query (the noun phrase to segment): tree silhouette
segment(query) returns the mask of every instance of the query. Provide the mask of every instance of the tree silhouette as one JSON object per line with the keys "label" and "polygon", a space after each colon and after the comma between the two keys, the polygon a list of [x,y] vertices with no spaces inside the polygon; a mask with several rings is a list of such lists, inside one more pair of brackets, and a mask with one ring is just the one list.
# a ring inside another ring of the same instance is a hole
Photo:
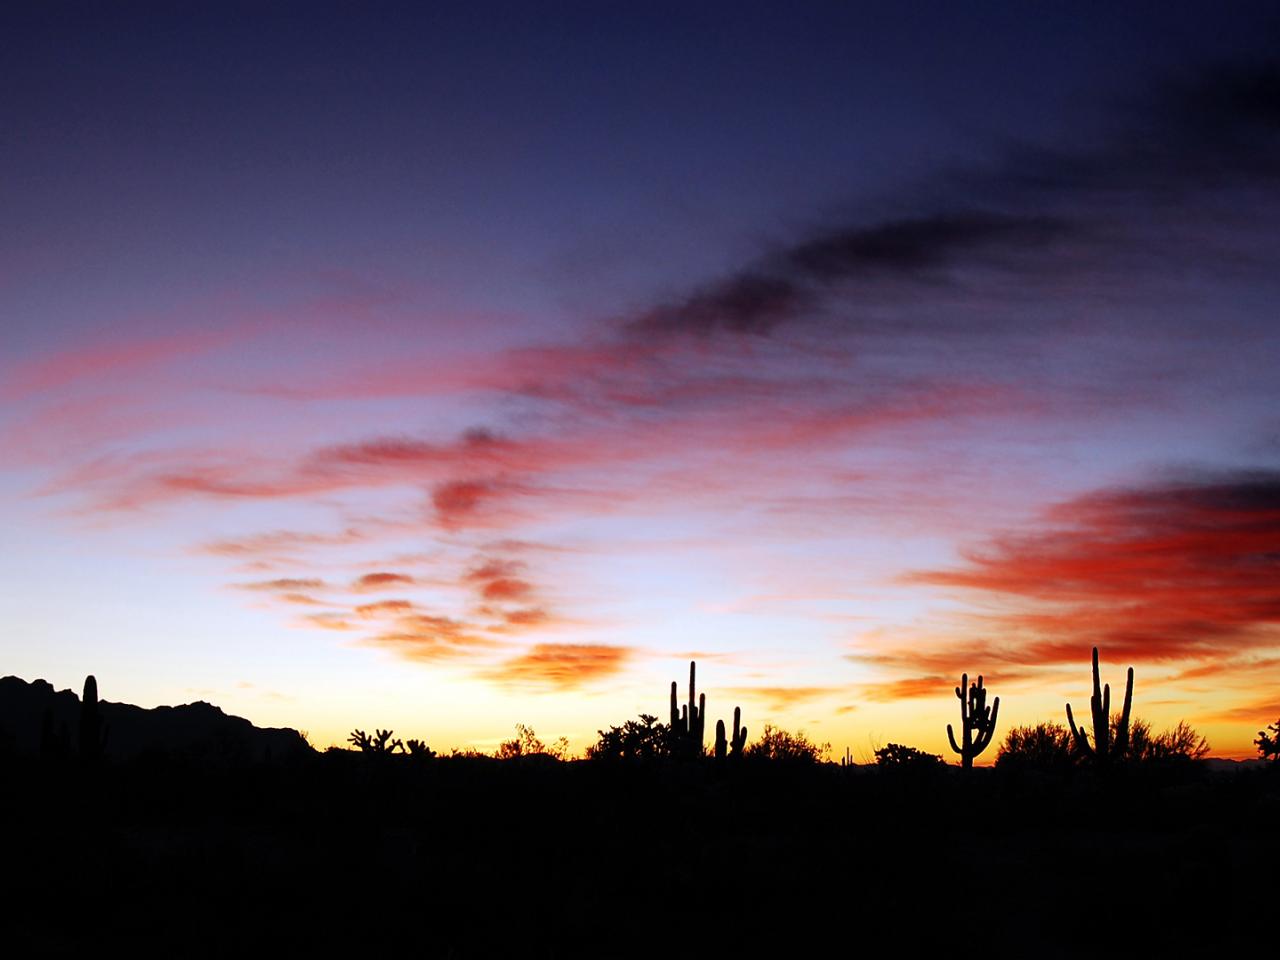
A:
{"label": "tree silhouette", "polygon": [[650,760],[670,755],[671,736],[668,726],[657,722],[656,716],[641,713],[639,720],[628,720],[621,726],[611,726],[608,731],[598,731],[600,740],[586,748],[586,756],[592,760]]}
{"label": "tree silhouette", "polygon": [[931,754],[913,747],[894,743],[890,743],[874,752],[877,766],[882,768],[912,770],[931,770],[945,766],[941,756]]}
{"label": "tree silhouette", "polygon": [[1275,723],[1271,724],[1264,730],[1259,731],[1258,738],[1253,742],[1258,748],[1260,755],[1263,759],[1269,758],[1274,762],[1280,761],[1280,718]]}

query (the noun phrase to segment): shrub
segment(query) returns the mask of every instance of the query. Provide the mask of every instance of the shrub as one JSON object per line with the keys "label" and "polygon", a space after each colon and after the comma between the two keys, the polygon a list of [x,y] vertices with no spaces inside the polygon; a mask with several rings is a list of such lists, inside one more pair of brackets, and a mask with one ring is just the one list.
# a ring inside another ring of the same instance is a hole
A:
{"label": "shrub", "polygon": [[831,749],[830,743],[819,744],[809,740],[802,730],[794,734],[765,722],[761,737],[746,748],[745,756],[749,758],[773,761],[816,763],[823,761]]}
{"label": "shrub", "polygon": [[670,755],[669,726],[657,722],[656,716],[641,713],[639,720],[628,720],[621,726],[611,726],[608,731],[598,731],[600,740],[586,748],[586,757],[591,760],[649,760]]}
{"label": "shrub", "polygon": [[890,743],[875,751],[876,763],[878,767],[888,769],[923,770],[932,770],[945,766],[941,756],[931,754],[913,747],[894,743]]}
{"label": "shrub", "polygon": [[514,739],[502,742],[495,754],[496,759],[505,760],[537,755],[548,756],[558,760],[569,760],[568,738],[561,737],[553,744],[548,746],[537,737],[533,729],[522,724],[516,724],[517,735]]}
{"label": "shrub", "polygon": [[1066,771],[1074,763],[1072,737],[1068,728],[1057,722],[1043,722],[1032,726],[1023,726],[1010,729],[996,756],[995,765],[997,769],[1009,770]]}

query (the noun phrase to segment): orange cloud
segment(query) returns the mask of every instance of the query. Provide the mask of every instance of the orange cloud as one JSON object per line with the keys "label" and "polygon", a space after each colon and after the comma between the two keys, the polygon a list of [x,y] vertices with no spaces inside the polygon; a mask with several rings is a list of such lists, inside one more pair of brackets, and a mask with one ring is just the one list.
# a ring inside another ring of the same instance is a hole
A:
{"label": "orange cloud", "polygon": [[325,589],[327,585],[323,580],[314,578],[281,578],[271,580],[246,583],[235,585],[240,589],[269,592],[281,592]]}
{"label": "orange cloud", "polygon": [[537,644],[529,651],[502,664],[484,674],[488,678],[503,684],[563,689],[573,689],[620,672],[634,654],[631,648],[596,644],[579,645],[571,644]]}
{"label": "orange cloud", "polygon": [[844,688],[828,686],[774,686],[770,687],[741,687],[731,688],[726,691],[727,695],[732,698],[740,697],[748,700],[764,701],[770,710],[784,710],[794,706],[825,698],[842,692]]}
{"label": "orange cloud", "polygon": [[500,645],[493,640],[478,634],[468,625],[448,617],[420,614],[398,617],[393,630],[369,638],[365,644],[389,647],[407,659],[429,662],[455,659],[492,649]]}
{"label": "orange cloud", "polygon": [[385,615],[401,615],[413,611],[415,607],[411,601],[400,599],[393,599],[355,606],[355,613],[364,618],[376,618]]}
{"label": "orange cloud", "polygon": [[411,576],[403,573],[385,572],[374,572],[362,576],[353,582],[351,589],[362,592],[371,591],[393,586],[413,585],[417,581]]}
{"label": "orange cloud", "polygon": [[528,596],[532,591],[532,585],[521,579],[504,577],[491,580],[484,584],[480,594],[487,601],[502,601],[519,600]]}

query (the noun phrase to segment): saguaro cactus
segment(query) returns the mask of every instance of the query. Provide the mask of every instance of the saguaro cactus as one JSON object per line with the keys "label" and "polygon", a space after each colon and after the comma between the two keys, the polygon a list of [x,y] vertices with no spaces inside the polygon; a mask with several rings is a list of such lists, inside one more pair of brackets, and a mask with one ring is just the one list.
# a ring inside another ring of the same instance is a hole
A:
{"label": "saguaro cactus", "polygon": [[85,681],[80,711],[78,748],[81,759],[88,762],[97,762],[101,757],[105,747],[108,731],[107,727],[102,720],[99,706],[96,680],[93,675],[88,675]]}
{"label": "saguaro cactus", "polygon": [[733,737],[732,741],[727,741],[724,720],[717,720],[715,751],[716,760],[724,759],[727,752],[730,757],[741,757],[744,749],[747,737],[747,729],[740,722],[740,708],[735,706],[734,713]]}
{"label": "saguaro cactus", "polygon": [[1100,765],[1116,758],[1123,759],[1129,752],[1129,727],[1134,675],[1132,665],[1128,669],[1123,709],[1117,724],[1113,741],[1110,726],[1110,695],[1109,684],[1100,687],[1098,647],[1094,646],[1092,653],[1092,683],[1091,709],[1093,724],[1092,746],[1083,727],[1076,728],[1070,704],[1066,703],[1066,712],[1071,732],[1078,750],[1083,754],[1092,758]]}
{"label": "saguaro cactus", "polygon": [[673,681],[671,685],[670,710],[671,751],[674,756],[702,756],[703,750],[705,715],[705,694],[698,697],[698,701],[695,706],[695,676],[696,662],[690,661],[689,700],[687,704],[677,709],[677,682]]}
{"label": "saguaro cactus", "polygon": [[952,750],[961,756],[962,769],[968,770],[972,768],[974,758],[982,753],[990,744],[996,725],[1000,700],[996,696],[991,707],[986,706],[986,690],[983,685],[983,678],[980,674],[976,682],[970,686],[967,674],[962,674],[962,684],[954,689],[961,705],[962,731],[962,742],[958,746],[951,724],[946,725]]}

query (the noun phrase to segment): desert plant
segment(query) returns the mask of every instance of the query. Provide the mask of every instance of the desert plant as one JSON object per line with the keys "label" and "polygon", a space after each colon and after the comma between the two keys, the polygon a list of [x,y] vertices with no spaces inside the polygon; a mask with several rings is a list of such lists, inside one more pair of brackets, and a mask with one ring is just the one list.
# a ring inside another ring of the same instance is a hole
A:
{"label": "desert plant", "polygon": [[1262,759],[1270,759],[1274,762],[1280,762],[1280,718],[1263,730],[1259,731],[1258,738],[1253,741],[1257,748]]}
{"label": "desert plant", "polygon": [[1149,722],[1136,717],[1132,724],[1129,754],[1130,758],[1139,762],[1193,760],[1199,760],[1209,753],[1208,741],[1184,720],[1180,720],[1175,727],[1167,729],[1158,734],[1152,734]]}
{"label": "desert plant", "polygon": [[1025,769],[1062,772],[1070,768],[1073,762],[1072,735],[1066,726],[1054,722],[1011,728],[996,755],[995,766],[1001,770],[1021,770]]}
{"label": "desert plant", "polygon": [[641,714],[638,721],[629,719],[621,726],[611,726],[608,731],[598,731],[600,740],[586,748],[586,757],[591,760],[648,760],[669,755],[671,740],[668,726],[658,723],[655,715]]}
{"label": "desert plant", "polygon": [[877,766],[882,768],[920,770],[931,770],[944,765],[942,757],[925,752],[913,747],[894,743],[890,743],[874,751]]}
{"label": "desert plant", "polygon": [[1070,704],[1066,704],[1067,719],[1078,751],[1082,756],[1090,758],[1100,765],[1106,765],[1111,759],[1123,759],[1129,754],[1129,729],[1134,673],[1132,666],[1128,667],[1126,689],[1122,713],[1113,728],[1110,712],[1110,684],[1100,687],[1098,647],[1094,647],[1092,653],[1092,684],[1091,709],[1093,725],[1092,744],[1083,727],[1076,727]]}
{"label": "desert plant", "polygon": [[819,744],[809,739],[802,730],[794,734],[765,722],[761,737],[744,750],[747,758],[775,761],[811,763],[820,762],[831,750],[830,742]]}
{"label": "desert plant", "polygon": [[506,760],[535,755],[549,756],[559,760],[568,760],[568,738],[561,738],[549,746],[540,740],[532,728],[522,724],[516,724],[517,735],[514,739],[502,742],[495,754],[496,759]]}
{"label": "desert plant", "polygon": [[976,682],[970,686],[967,674],[962,674],[962,684],[954,689],[961,705],[962,742],[958,746],[951,724],[946,725],[950,745],[954,752],[960,755],[962,768],[968,770],[972,768],[974,758],[982,753],[990,743],[996,726],[1000,699],[996,696],[991,707],[986,707],[986,690],[983,685],[983,676],[979,675]]}
{"label": "desert plant", "polygon": [[397,749],[404,750],[404,746],[401,740],[392,738],[392,730],[376,730],[372,737],[357,729],[348,737],[348,741],[352,743],[363,753],[385,756],[392,754]]}
{"label": "desert plant", "polygon": [[435,757],[436,753],[428,747],[425,741],[414,739],[409,739],[405,741],[405,751],[415,758],[424,759],[430,759]]}
{"label": "desert plant", "polygon": [[104,751],[109,730],[107,725],[103,722],[99,706],[96,679],[92,674],[85,679],[80,709],[78,747],[81,759],[91,764],[100,760]]}
{"label": "desert plant", "polygon": [[747,728],[740,723],[741,717],[740,708],[735,707],[734,714],[733,736],[731,741],[727,740],[725,726],[723,720],[717,720],[716,738],[714,752],[716,760],[721,760],[728,756],[734,758],[741,758],[747,739]]}
{"label": "desert plant", "polygon": [[696,662],[691,660],[689,678],[689,702],[678,710],[677,682],[672,680],[670,694],[670,721],[669,726],[670,752],[673,756],[688,757],[700,757],[704,755],[705,694],[699,696],[695,706],[695,678]]}

